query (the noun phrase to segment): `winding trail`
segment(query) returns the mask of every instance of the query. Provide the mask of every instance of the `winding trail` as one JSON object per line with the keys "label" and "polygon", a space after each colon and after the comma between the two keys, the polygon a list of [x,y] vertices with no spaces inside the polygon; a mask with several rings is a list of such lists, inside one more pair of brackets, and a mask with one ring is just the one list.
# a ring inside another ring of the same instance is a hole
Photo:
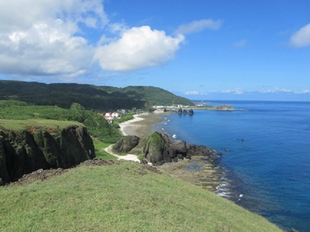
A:
{"label": "winding trail", "polygon": [[117,160],[125,160],[132,161],[140,163],[140,161],[136,155],[132,154],[128,154],[124,156],[120,156],[113,152],[112,148],[113,146],[113,144],[104,149],[106,152],[112,155],[117,158],[119,159]]}

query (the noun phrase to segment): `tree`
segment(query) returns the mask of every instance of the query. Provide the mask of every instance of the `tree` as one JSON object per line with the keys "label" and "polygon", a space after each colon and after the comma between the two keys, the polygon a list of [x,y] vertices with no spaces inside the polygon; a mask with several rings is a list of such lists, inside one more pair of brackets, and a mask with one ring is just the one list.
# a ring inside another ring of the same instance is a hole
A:
{"label": "tree", "polygon": [[75,103],[75,102],[71,104],[70,109],[73,110],[84,110],[85,109],[81,104],[77,103]]}

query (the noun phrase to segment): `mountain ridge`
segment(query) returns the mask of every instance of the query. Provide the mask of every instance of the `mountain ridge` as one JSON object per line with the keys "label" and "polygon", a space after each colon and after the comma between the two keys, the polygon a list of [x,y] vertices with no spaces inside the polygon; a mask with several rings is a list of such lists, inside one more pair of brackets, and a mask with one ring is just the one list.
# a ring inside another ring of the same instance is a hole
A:
{"label": "mountain ridge", "polygon": [[40,105],[56,105],[65,108],[69,108],[74,103],[78,103],[87,109],[103,111],[121,109],[144,108],[142,109],[148,108],[153,105],[171,105],[173,104],[194,105],[190,100],[173,94],[166,90],[157,87],[149,86],[130,86],[121,88],[110,86],[99,86],[86,84],[68,83],[53,83],[49,84],[37,82],[30,82],[16,81],[0,80],[0,100],[11,100],[9,99],[24,101],[31,104]]}

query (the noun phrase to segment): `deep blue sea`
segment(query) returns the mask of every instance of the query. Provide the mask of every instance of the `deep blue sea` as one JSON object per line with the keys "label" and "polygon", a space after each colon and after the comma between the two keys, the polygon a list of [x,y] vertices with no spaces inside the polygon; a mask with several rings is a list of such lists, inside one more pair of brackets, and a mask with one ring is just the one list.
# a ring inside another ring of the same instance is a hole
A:
{"label": "deep blue sea", "polygon": [[160,130],[170,135],[176,134],[178,140],[184,140],[188,143],[205,145],[223,153],[218,164],[226,170],[222,179],[222,183],[218,188],[216,193],[229,199],[249,210],[265,217],[270,221],[285,229],[295,228],[301,232],[310,230],[310,102],[279,102],[257,101],[212,101],[210,105],[230,104],[234,107],[236,111],[220,111],[196,110],[193,115],[185,115],[173,114],[163,116],[163,121],[154,126],[154,130]]}

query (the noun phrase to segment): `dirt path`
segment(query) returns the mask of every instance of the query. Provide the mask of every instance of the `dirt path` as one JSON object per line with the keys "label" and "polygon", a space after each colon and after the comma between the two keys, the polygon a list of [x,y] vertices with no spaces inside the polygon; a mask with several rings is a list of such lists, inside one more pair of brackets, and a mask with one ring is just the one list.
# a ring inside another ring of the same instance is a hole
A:
{"label": "dirt path", "polygon": [[115,153],[114,153],[112,149],[113,145],[108,146],[107,148],[103,149],[108,153],[118,158],[118,160],[127,160],[136,162],[140,163],[140,161],[137,156],[132,154],[128,154],[124,156],[120,156]]}

